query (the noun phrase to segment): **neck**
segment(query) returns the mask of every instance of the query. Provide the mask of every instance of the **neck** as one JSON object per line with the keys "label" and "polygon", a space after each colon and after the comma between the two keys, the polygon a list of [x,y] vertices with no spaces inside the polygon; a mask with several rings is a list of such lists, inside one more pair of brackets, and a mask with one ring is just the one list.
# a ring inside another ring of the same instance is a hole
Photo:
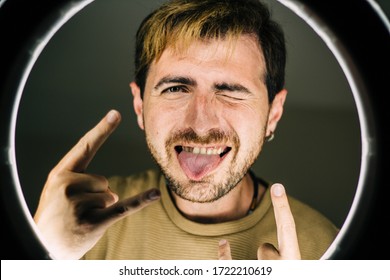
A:
{"label": "neck", "polygon": [[207,203],[198,203],[189,201],[182,198],[173,193],[172,194],[173,199],[177,207],[185,217],[191,220],[202,223],[212,223],[225,222],[239,219],[247,215],[252,203],[254,194],[253,181],[249,174],[246,174],[236,187],[223,197],[213,202]]}

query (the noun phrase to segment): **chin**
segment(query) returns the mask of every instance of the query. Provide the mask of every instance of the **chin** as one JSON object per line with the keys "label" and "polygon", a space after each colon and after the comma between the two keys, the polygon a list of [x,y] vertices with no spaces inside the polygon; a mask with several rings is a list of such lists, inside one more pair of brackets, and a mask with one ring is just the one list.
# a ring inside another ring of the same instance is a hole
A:
{"label": "chin", "polygon": [[[237,174],[232,174],[231,172],[227,172],[226,176],[219,176],[226,179],[224,180],[216,178],[216,174],[206,176],[200,180],[192,180],[184,175],[180,175],[181,179],[177,179],[168,175],[164,175],[167,179],[170,190],[183,199],[194,202],[199,203],[210,203],[215,201],[223,197],[229,193],[241,180],[243,176],[237,176]],[[181,178],[185,177],[185,179]]]}

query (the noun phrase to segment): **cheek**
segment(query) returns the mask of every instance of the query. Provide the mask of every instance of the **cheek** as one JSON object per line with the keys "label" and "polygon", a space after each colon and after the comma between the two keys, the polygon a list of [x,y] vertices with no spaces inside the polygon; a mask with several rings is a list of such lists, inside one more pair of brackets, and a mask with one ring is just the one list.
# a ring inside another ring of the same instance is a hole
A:
{"label": "cheek", "polygon": [[237,128],[236,132],[239,136],[241,145],[243,147],[251,147],[254,145],[258,145],[262,140],[264,136],[265,131],[265,127],[264,124],[260,124],[259,122],[256,126],[256,122],[247,122],[247,125],[242,125],[242,124]]}
{"label": "cheek", "polygon": [[187,102],[183,102],[183,100],[174,100],[176,101],[168,100],[156,100],[153,102],[152,100],[144,109],[145,121],[152,123],[156,126],[160,123],[164,127],[174,126],[175,123],[180,123],[185,116],[186,112]]}
{"label": "cheek", "polygon": [[225,110],[225,117],[229,119],[229,122],[234,129],[239,133],[245,135],[257,135],[263,130],[267,123],[268,116],[266,112],[267,112],[267,108],[262,109],[264,110],[259,110],[260,106],[247,106],[246,108],[242,108],[239,110]]}
{"label": "cheek", "polygon": [[159,109],[157,105],[157,108],[149,109],[145,110],[144,114],[145,130],[148,135],[152,137],[149,138],[154,142],[159,142],[166,139],[169,133],[172,129],[174,125],[174,120],[178,121],[174,113],[170,113],[163,109]]}
{"label": "cheek", "polygon": [[231,114],[229,118],[231,127],[237,134],[240,140],[240,151],[246,154],[249,152],[257,152],[260,147],[265,135],[265,129],[267,122],[267,116],[259,110],[246,110],[239,112],[235,112],[235,114]]}

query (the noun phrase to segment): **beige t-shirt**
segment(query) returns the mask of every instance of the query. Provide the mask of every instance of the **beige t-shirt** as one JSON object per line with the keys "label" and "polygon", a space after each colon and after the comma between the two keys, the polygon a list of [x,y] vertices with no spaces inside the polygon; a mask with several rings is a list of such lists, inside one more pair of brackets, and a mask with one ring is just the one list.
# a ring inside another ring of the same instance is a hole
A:
{"label": "beige t-shirt", "polygon": [[[177,209],[173,203],[167,189],[164,176],[159,171],[149,170],[143,173],[127,177],[114,177],[110,179],[110,187],[122,199],[127,198],[154,187],[161,188],[161,199],[149,206],[119,221],[110,227],[98,243],[85,255],[82,259],[119,259],[148,260],[165,259],[172,260],[183,259],[188,260],[217,259],[218,243],[220,239],[226,239],[230,242],[233,259],[242,259],[246,260],[257,259],[257,250],[260,245],[266,242],[271,243],[277,248],[277,234],[272,204],[268,188],[256,209],[250,214],[238,220],[214,224],[202,224],[186,219]],[[324,253],[336,237],[338,230],[331,222],[317,211],[289,196],[289,201],[295,221],[302,259],[319,259]]]}

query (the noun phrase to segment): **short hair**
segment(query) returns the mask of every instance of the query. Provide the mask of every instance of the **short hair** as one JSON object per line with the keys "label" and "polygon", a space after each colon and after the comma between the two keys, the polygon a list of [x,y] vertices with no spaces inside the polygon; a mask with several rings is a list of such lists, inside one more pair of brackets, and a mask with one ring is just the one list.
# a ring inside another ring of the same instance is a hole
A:
{"label": "short hair", "polygon": [[187,46],[195,40],[237,38],[241,35],[254,35],[257,39],[260,49],[263,53],[266,67],[264,80],[267,88],[269,102],[271,103],[278,92],[284,88],[286,56],[286,50],[283,30],[271,17],[269,9],[265,4],[257,0],[170,0],[148,15],[141,24],[136,34],[135,67],[135,81],[140,88],[143,96],[148,71],[152,63],[160,58],[164,50],[169,47],[177,47],[178,43]]}

